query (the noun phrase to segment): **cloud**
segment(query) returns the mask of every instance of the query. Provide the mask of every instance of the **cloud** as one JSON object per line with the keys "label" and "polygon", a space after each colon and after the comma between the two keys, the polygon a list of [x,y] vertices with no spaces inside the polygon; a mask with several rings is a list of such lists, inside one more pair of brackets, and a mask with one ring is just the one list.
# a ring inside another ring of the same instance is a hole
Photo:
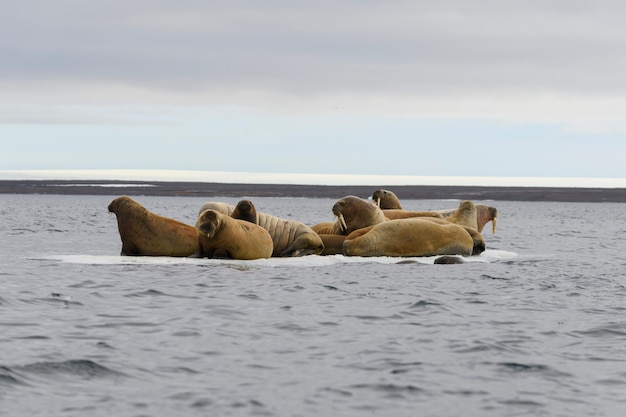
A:
{"label": "cloud", "polygon": [[618,110],[626,99],[626,28],[620,18],[626,11],[626,3],[615,1],[447,1],[427,2],[403,1],[341,1],[293,2],[281,1],[181,2],[137,0],[99,2],[26,0],[9,4],[0,17],[0,85],[3,104],[42,105],[239,105],[280,112],[357,112],[399,114],[408,117],[459,117],[566,123],[589,129],[622,129],[623,117]]}

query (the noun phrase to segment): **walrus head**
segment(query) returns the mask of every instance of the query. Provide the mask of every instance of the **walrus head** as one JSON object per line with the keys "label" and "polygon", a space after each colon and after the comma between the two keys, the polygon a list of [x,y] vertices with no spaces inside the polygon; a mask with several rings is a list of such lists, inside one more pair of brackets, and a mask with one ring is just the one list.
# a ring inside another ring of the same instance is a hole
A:
{"label": "walrus head", "polygon": [[392,191],[381,189],[375,191],[372,195],[372,200],[376,206],[383,210],[388,209],[402,209],[402,207],[399,198]]}
{"label": "walrus head", "polygon": [[256,209],[253,203],[249,200],[241,200],[237,205],[231,214],[232,218],[238,219],[250,222],[258,225],[258,217]]}
{"label": "walrus head", "polygon": [[341,233],[347,235],[353,231],[385,221],[385,217],[381,209],[375,205],[361,198],[354,196],[346,196],[335,203],[332,208],[333,214],[338,217]]}
{"label": "walrus head", "polygon": [[149,210],[133,199],[127,196],[120,196],[112,201],[108,206],[108,211],[116,214],[117,217],[121,216],[126,217],[132,213],[132,217],[141,216],[145,216],[149,214]]}
{"label": "walrus head", "polygon": [[490,221],[492,222],[492,234],[495,234],[496,229],[496,225],[498,214],[498,212],[496,208],[489,206],[476,207],[479,208],[477,215],[477,221],[480,232],[485,224]]}
{"label": "walrus head", "polygon": [[221,222],[220,217],[222,214],[214,210],[209,209],[204,211],[201,213],[195,226],[199,231],[201,233],[207,236],[209,239],[213,237],[219,228]]}
{"label": "walrus head", "polygon": [[119,209],[123,207],[131,205],[138,205],[138,203],[134,200],[127,196],[121,196],[111,201],[111,202],[108,206],[108,211],[114,213],[118,213]]}

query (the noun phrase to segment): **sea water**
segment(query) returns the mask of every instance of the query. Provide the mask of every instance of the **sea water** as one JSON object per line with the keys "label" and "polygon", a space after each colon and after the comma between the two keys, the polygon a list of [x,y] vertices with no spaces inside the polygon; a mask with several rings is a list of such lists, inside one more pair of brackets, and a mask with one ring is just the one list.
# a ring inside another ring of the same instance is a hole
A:
{"label": "sea water", "polygon": [[[106,212],[111,196],[0,195],[0,415],[13,416],[448,416],[622,416],[626,410],[626,205],[605,203],[540,203],[480,201],[500,211],[495,235],[485,226],[486,252],[459,265],[433,265],[433,259],[359,258],[309,256],[300,258],[247,261],[119,256],[121,245],[115,215]],[[332,199],[254,198],[258,210],[309,224],[332,220]],[[153,212],[194,225],[199,207],[208,199],[189,197],[136,197],[137,201]],[[405,208],[417,210],[453,208],[459,201],[403,201]],[[238,198],[211,199],[236,204]]]}

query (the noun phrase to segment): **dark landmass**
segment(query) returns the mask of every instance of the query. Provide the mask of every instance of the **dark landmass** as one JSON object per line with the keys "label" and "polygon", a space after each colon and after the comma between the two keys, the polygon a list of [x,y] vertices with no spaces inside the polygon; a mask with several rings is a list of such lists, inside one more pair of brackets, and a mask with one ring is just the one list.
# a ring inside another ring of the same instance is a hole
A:
{"label": "dark landmass", "polygon": [[626,188],[565,188],[543,187],[495,187],[473,186],[424,186],[420,185],[410,186],[351,186],[252,184],[240,184],[185,182],[82,180],[0,180],[0,194],[45,194],[68,195],[188,196],[199,197],[282,197],[329,198],[339,199],[347,195],[354,195],[364,198],[370,197],[376,189],[387,189],[393,191],[401,199],[442,199],[514,201],[585,202],[626,202]]}

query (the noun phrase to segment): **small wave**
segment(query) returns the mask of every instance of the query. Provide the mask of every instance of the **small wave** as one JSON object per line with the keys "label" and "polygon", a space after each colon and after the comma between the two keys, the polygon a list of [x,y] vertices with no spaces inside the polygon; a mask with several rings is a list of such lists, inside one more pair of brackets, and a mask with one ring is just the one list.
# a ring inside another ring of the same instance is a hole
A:
{"label": "small wave", "polygon": [[0,366],[0,386],[9,386],[22,385],[26,385],[11,368],[4,366]]}
{"label": "small wave", "polygon": [[186,296],[170,294],[160,291],[152,289],[147,290],[133,293],[125,295],[125,297],[171,297],[176,298],[195,299],[200,298],[196,296]]}
{"label": "small wave", "polygon": [[114,371],[91,360],[80,359],[78,360],[70,360],[58,362],[38,362],[22,366],[21,369],[29,372],[43,374],[49,374],[62,373],[80,376],[90,377],[94,377],[116,375],[122,375],[120,372]]}
{"label": "small wave", "polygon": [[54,292],[49,295],[51,296],[28,299],[21,299],[22,302],[29,304],[37,304],[44,303],[61,305],[65,307],[76,306],[83,306],[83,304],[79,302],[74,300],[70,296],[60,293]]}
{"label": "small wave", "polygon": [[21,380],[28,380],[28,376],[37,376],[52,377],[65,376],[76,377],[87,380],[97,378],[125,376],[123,373],[110,369],[91,360],[83,359],[82,359],[55,362],[37,362],[29,364],[11,367],[0,366],[0,381],[16,385],[24,385],[27,383]]}
{"label": "small wave", "polygon": [[411,309],[420,309],[429,308],[433,306],[441,306],[442,304],[438,302],[434,301],[426,300],[420,300],[411,304],[408,308]]}
{"label": "small wave", "polygon": [[539,373],[546,376],[557,377],[561,378],[570,376],[572,375],[565,372],[559,371],[549,366],[541,364],[514,362],[500,362],[495,364],[505,370],[512,372],[531,373]]}
{"label": "small wave", "polygon": [[389,383],[365,383],[352,385],[349,387],[354,390],[369,390],[384,394],[385,396],[395,398],[403,398],[409,396],[421,395],[427,392],[423,389],[414,385],[400,385]]}
{"label": "small wave", "polygon": [[597,337],[603,337],[601,338],[612,337],[623,338],[626,334],[626,327],[623,323],[615,324],[611,324],[604,326],[597,327],[586,330],[573,331],[573,333],[580,335],[586,336]]}

